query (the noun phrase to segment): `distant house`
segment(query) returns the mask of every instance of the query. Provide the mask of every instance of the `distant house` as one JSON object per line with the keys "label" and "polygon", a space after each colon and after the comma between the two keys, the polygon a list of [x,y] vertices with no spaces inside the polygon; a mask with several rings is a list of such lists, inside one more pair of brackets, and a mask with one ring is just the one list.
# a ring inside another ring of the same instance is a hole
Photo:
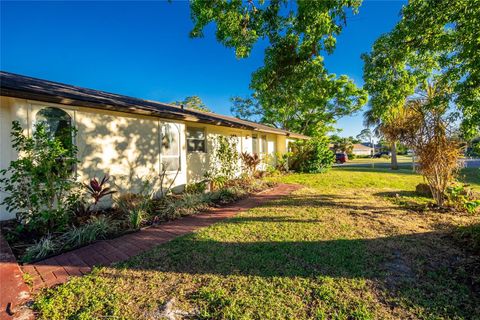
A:
{"label": "distant house", "polygon": [[[158,177],[164,170],[174,186],[181,188],[187,184],[201,180],[209,169],[218,164],[212,162],[212,152],[215,137],[221,135],[231,137],[236,140],[238,152],[257,153],[264,159],[275,163],[275,153],[283,154],[287,152],[289,143],[299,139],[309,139],[305,136],[256,123],[218,114],[190,109],[179,106],[125,96],[48,81],[0,71],[0,169],[6,168],[17,156],[11,142],[10,132],[12,121],[18,120],[27,134],[31,134],[36,122],[41,121],[49,126],[55,135],[67,126],[75,128],[77,133],[74,142],[78,149],[79,164],[76,169],[77,179],[83,181],[94,176],[100,177],[106,174],[111,175],[116,186],[128,192],[135,192],[147,178]],[[4,208],[0,207],[0,221],[13,216]],[[0,203],[5,195],[0,193]]]}
{"label": "distant house", "polygon": [[372,155],[374,150],[372,147],[362,144],[354,144],[353,147],[352,154],[356,155],[357,156],[368,156]]}

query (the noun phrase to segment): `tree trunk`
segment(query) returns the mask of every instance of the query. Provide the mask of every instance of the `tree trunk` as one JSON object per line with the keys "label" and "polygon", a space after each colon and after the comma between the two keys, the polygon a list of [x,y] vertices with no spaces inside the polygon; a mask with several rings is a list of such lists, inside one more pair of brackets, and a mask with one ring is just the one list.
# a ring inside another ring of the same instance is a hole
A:
{"label": "tree trunk", "polygon": [[398,170],[397,152],[396,145],[396,141],[393,141],[391,144],[391,169],[394,170]]}

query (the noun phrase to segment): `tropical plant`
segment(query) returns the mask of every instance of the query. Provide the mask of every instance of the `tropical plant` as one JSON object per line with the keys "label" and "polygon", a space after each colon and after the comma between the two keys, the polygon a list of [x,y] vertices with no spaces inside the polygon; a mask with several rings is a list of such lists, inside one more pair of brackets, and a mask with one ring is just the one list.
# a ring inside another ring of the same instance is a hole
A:
{"label": "tropical plant", "polygon": [[420,172],[425,178],[431,190],[432,195],[438,206],[443,206],[447,189],[454,181],[459,167],[460,147],[453,128],[456,118],[449,111],[448,100],[442,98],[450,93],[449,88],[435,82],[425,82],[423,87],[416,92],[415,96],[411,97],[397,118],[390,134],[412,148],[417,158]]}
{"label": "tropical plant", "polygon": [[353,153],[352,152],[354,147],[352,139],[347,137],[345,138],[338,137],[338,138],[332,141],[333,143],[333,150],[334,148],[335,152],[339,152],[349,154]]}
{"label": "tropical plant", "polygon": [[110,178],[108,175],[104,175],[102,179],[98,180],[95,176],[94,178],[90,180],[88,184],[85,184],[85,188],[86,188],[88,193],[94,201],[92,204],[97,205],[99,201],[103,198],[116,192],[117,191],[111,190],[111,189],[108,184]]}
{"label": "tropical plant", "polygon": [[292,152],[288,152],[286,153],[276,153],[276,164],[275,169],[282,173],[288,172],[289,168],[289,160],[293,155],[293,153]]}
{"label": "tropical plant", "polygon": [[[36,123],[31,137],[25,135],[19,121],[13,121],[11,134],[13,146],[19,155],[17,160],[12,161],[8,168],[0,171],[2,178],[0,178],[1,188],[7,195],[2,203],[10,211],[15,213],[18,221],[30,230],[44,234],[65,228],[69,223],[72,209],[79,198],[79,185],[75,180],[73,168],[77,162],[77,148],[71,143],[66,143],[63,138],[52,136],[43,123]],[[75,131],[71,129],[66,129],[69,136],[74,137]]]}
{"label": "tropical plant", "polygon": [[245,170],[251,178],[252,177],[254,176],[258,166],[261,162],[259,155],[255,153],[251,154],[247,152],[243,152],[240,156]]}

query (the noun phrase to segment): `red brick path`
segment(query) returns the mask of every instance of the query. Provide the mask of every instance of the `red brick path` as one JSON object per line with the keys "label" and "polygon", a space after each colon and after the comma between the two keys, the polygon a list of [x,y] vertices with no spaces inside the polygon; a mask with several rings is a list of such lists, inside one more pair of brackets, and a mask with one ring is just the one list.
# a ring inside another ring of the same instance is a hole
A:
{"label": "red brick path", "polygon": [[33,317],[30,311],[21,307],[29,298],[29,289],[24,282],[21,270],[8,244],[2,235],[0,233],[0,314],[0,320],[15,319],[30,319]]}
{"label": "red brick path", "polygon": [[232,217],[239,212],[247,210],[268,201],[279,199],[300,188],[300,185],[281,184],[276,187],[257,194],[225,207],[212,209],[206,213],[183,218],[148,228],[110,240],[103,240],[81,248],[29,265],[23,266],[23,271],[31,275],[33,280],[33,289],[36,290],[43,287],[47,287],[66,282],[70,276],[80,276],[91,271],[92,267],[99,265],[104,266],[127,259],[160,244],[167,242],[175,237],[189,233],[224,219]]}

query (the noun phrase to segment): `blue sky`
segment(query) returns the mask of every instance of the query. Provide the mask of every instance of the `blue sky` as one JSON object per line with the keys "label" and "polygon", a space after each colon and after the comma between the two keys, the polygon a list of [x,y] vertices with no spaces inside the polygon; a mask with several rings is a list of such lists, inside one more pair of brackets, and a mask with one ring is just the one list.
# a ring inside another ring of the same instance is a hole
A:
{"label": "blue sky", "polygon": [[[213,26],[207,28],[204,38],[191,39],[188,35],[192,25],[187,1],[169,3],[161,1],[133,2],[119,1],[49,2],[37,1],[33,2],[5,1],[1,0],[0,16],[0,66],[2,70],[90,88],[166,102],[178,100],[191,95],[199,95],[214,112],[229,114],[230,105],[229,98],[236,95],[244,96],[248,94],[251,73],[263,64],[264,43],[257,44],[249,58],[240,60],[236,58],[232,49],[228,49],[216,42]],[[368,52],[378,36],[392,29],[399,19],[399,12],[404,1],[373,1],[365,0],[358,15],[352,16],[347,22],[347,26],[337,40],[337,50],[324,58],[329,72],[348,75],[359,85],[363,85],[361,53]],[[337,127],[343,129],[340,135],[357,135],[362,128],[362,118],[359,114],[339,120]]]}

